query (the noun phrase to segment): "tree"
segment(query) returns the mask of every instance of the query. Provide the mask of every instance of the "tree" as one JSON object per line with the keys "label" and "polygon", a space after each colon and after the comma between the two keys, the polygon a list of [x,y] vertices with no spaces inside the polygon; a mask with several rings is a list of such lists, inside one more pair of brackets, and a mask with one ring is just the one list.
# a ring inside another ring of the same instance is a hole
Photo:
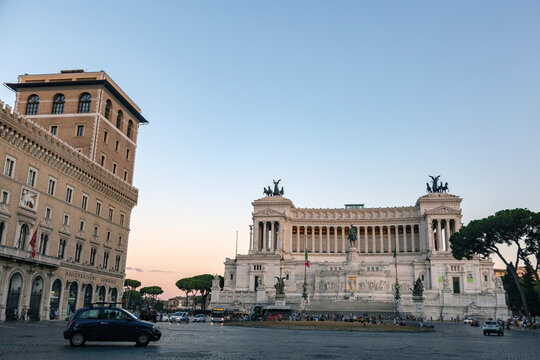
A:
{"label": "tree", "polygon": [[176,285],[180,290],[185,292],[186,296],[186,304],[189,304],[189,296],[191,293],[196,291],[194,288],[192,278],[182,278],[176,282]]}
{"label": "tree", "polygon": [[127,309],[133,309],[141,306],[142,304],[142,296],[140,292],[136,290],[126,290],[123,295],[123,300],[125,300]]}
{"label": "tree", "polygon": [[[126,300],[127,306],[129,308],[130,308],[130,304],[132,305],[134,304],[130,301],[131,299],[130,295],[132,295],[134,291],[138,294],[139,298],[141,297],[140,293],[135,289],[141,286],[141,282],[137,280],[129,279],[125,279],[124,283],[124,287],[128,289],[124,292],[123,299],[124,300]],[[127,297],[126,295],[127,292]]]}
{"label": "tree", "polygon": [[214,277],[209,274],[202,274],[204,275],[199,275],[192,277],[193,284],[193,288],[200,293],[202,300],[202,310],[206,310],[206,304],[208,295],[211,291],[212,283]]}
{"label": "tree", "polygon": [[163,291],[161,287],[157,286],[151,286],[147,287],[144,287],[140,289],[141,296],[142,295],[146,295],[152,299],[152,303],[155,303],[156,299],[157,301],[157,296],[163,293]]}
{"label": "tree", "polygon": [[129,290],[134,290],[137,288],[141,286],[141,282],[137,280],[129,279],[125,279],[124,284],[124,286],[129,288]]}
{"label": "tree", "polygon": [[[537,214],[526,209],[515,209],[511,210],[502,210],[493,215],[483,219],[472,221],[451,236],[450,240],[453,256],[457,259],[467,258],[472,259],[475,255],[482,258],[486,258],[495,253],[507,267],[507,271],[512,277],[520,296],[524,311],[528,321],[532,321],[525,294],[518,277],[516,270],[521,259],[532,250],[530,244],[535,234],[533,230],[534,223],[538,218]],[[515,245],[516,251],[516,259],[514,263],[503,256],[498,247],[500,245]]]}

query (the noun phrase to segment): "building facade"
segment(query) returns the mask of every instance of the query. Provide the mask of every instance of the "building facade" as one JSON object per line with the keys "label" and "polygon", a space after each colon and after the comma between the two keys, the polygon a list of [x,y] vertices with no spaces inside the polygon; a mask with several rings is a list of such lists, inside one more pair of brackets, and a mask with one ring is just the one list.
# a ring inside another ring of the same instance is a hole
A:
{"label": "building facade", "polygon": [[138,200],[138,191],[132,184],[138,129],[139,125],[147,123],[139,109],[105,72],[85,72],[76,70],[44,75],[21,75],[17,83],[5,84],[16,92],[15,110],[1,103],[0,118],[0,160],[3,165],[0,176],[0,320],[11,320],[22,317],[37,320],[49,319],[55,315],[61,320],[81,306],[98,301],[117,302],[122,297],[131,213]]}
{"label": "building facade", "polygon": [[[253,202],[253,222],[248,254],[225,260],[224,290],[212,289],[212,304],[249,310],[253,305],[277,305],[275,285],[278,277],[283,278],[285,286],[284,303],[294,308],[311,311],[372,312],[393,312],[396,275],[400,286],[401,297],[400,310],[406,313],[415,313],[412,294],[413,283],[419,278],[423,283],[422,314],[429,318],[454,318],[468,314],[484,317],[502,317],[508,314],[501,282],[494,277],[493,261],[480,259],[458,260],[452,256],[449,239],[462,225],[461,198],[444,192],[427,193],[419,198],[414,206],[385,208],[365,208],[361,205],[347,205],[341,209],[324,209],[296,208],[292,201],[282,196],[267,196]],[[350,227],[355,229],[357,240],[353,242],[348,240]],[[307,285],[307,302],[302,300],[304,277]],[[310,266],[304,267],[306,250]]]}

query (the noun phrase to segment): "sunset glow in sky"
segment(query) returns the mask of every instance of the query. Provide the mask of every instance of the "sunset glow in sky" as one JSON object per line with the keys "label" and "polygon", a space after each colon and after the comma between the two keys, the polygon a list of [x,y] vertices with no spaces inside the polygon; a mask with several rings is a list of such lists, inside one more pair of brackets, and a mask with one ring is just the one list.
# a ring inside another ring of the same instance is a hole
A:
{"label": "sunset glow in sky", "polygon": [[[424,194],[428,175],[438,175],[450,185],[450,192],[463,198],[463,223],[493,214],[496,210],[519,207],[540,211],[540,165],[540,1],[409,2],[253,1],[132,2],[24,1],[0,0],[0,30],[1,36],[0,81],[15,82],[21,73],[53,73],[65,69],[105,70],[137,104],[150,124],[139,129],[134,184],[140,191],[139,203],[132,214],[127,276],[164,289],[163,299],[183,294],[174,285],[179,278],[205,273],[223,273],[225,257],[234,257],[236,230],[239,234],[238,253],[247,253],[253,200],[263,196],[262,189],[280,177],[286,196],[298,207],[336,208],[348,203],[363,203],[368,207],[411,206]],[[12,105],[15,97],[8,88],[0,87],[0,99]]]}

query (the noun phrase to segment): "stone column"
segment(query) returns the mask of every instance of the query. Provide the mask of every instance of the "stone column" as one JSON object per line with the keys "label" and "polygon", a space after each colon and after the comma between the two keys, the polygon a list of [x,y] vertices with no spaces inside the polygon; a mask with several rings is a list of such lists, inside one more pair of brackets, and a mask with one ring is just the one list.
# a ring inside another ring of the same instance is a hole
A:
{"label": "stone column", "polygon": [[368,227],[366,226],[364,226],[364,235],[365,249],[365,253],[369,253],[368,238]]}
{"label": "stone column", "polygon": [[314,253],[315,245],[315,226],[313,226],[311,227],[312,231],[311,244],[311,253]]}
{"label": "stone column", "polygon": [[441,232],[442,232],[441,227],[441,220],[439,219],[437,219],[437,241],[438,251],[442,251],[443,249],[442,239]]}
{"label": "stone column", "polygon": [[380,232],[380,241],[381,253],[384,253],[384,247],[383,230],[383,226],[379,226]]}
{"label": "stone column", "polygon": [[387,226],[387,238],[389,253],[392,253],[393,251],[393,249],[391,243],[391,230],[392,226]]}
{"label": "stone column", "polygon": [[296,237],[297,239],[295,252],[299,252],[300,250],[300,228],[301,228],[298,224],[297,226],[297,237]]}
{"label": "stone column", "polygon": [[411,248],[413,253],[416,252],[415,243],[415,224],[411,225],[411,243],[412,247]]}
{"label": "stone column", "polygon": [[323,228],[321,225],[319,228],[319,253],[321,252],[323,240]]}
{"label": "stone column", "polygon": [[449,251],[450,247],[449,241],[450,235],[450,230],[449,221],[447,218],[445,221],[445,250],[448,251]]}
{"label": "stone column", "polygon": [[396,225],[395,230],[396,228],[395,232],[396,238],[396,253],[398,253],[400,249],[399,238],[399,226],[401,225]]}
{"label": "stone column", "polygon": [[[330,241],[330,228],[331,227],[327,226],[327,235],[325,240],[324,243],[329,243]],[[323,252],[323,248],[321,243],[321,250],[320,248],[321,253]],[[334,230],[335,232],[335,229]]]}
{"label": "stone column", "polygon": [[403,237],[404,243],[403,252],[408,252],[408,243],[407,245],[408,239],[406,233],[407,225],[403,225]]}

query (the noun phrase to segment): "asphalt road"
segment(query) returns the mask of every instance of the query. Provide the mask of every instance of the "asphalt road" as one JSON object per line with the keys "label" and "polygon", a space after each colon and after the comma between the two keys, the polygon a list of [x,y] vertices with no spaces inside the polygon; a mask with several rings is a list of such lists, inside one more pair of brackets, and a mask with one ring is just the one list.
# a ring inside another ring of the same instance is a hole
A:
{"label": "asphalt road", "polygon": [[161,323],[162,340],[143,348],[135,346],[131,343],[88,343],[80,348],[72,348],[62,335],[66,322],[16,323],[0,323],[0,360],[9,359],[86,359],[116,359],[291,359],[489,359],[540,359],[540,331],[524,330],[506,331],[504,336],[483,336],[481,328],[474,328],[458,323],[435,323],[435,333],[393,333],[320,331],[232,327],[202,323],[177,324]]}

